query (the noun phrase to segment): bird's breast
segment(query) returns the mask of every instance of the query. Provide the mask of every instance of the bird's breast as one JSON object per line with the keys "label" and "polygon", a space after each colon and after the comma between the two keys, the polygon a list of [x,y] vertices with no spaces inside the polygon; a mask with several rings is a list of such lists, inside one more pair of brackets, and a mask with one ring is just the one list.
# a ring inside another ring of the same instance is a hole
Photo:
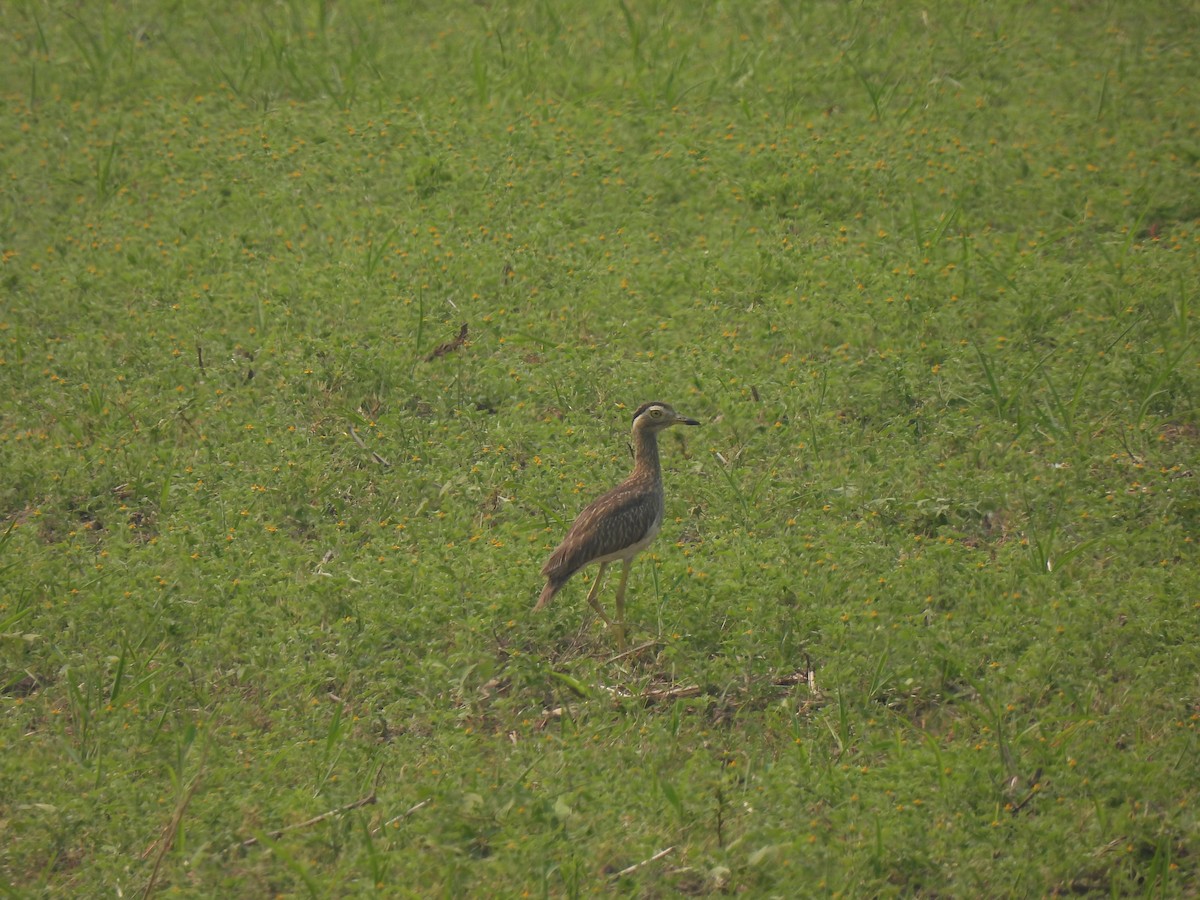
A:
{"label": "bird's breast", "polygon": [[653,541],[660,530],[663,518],[663,510],[660,506],[655,512],[654,516],[642,538],[630,546],[619,555],[622,557],[631,559],[647,547]]}

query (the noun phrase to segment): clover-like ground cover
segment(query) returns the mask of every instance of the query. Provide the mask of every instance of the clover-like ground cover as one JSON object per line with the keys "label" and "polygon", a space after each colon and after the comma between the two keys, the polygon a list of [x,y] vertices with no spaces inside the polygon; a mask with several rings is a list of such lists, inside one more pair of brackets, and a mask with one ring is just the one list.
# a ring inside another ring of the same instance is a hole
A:
{"label": "clover-like ground cover", "polygon": [[[1200,281],[1200,18],[1193,3],[507,3],[73,4],[22,0],[4,14],[0,172],[0,888],[17,896],[519,895],[1193,895],[1200,876],[1200,671],[1197,285]],[[625,473],[628,414],[644,400],[665,399],[705,427],[663,437],[668,521],[630,580],[634,653],[621,656],[583,604],[584,577],[535,618],[539,566],[578,508]]]}

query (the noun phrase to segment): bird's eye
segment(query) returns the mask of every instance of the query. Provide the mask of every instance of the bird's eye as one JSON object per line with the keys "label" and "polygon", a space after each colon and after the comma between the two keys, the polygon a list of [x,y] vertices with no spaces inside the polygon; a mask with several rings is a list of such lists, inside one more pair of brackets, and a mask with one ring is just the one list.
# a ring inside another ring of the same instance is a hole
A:
{"label": "bird's eye", "polygon": [[658,418],[662,416],[662,410],[658,408],[653,408],[651,412],[652,417]]}

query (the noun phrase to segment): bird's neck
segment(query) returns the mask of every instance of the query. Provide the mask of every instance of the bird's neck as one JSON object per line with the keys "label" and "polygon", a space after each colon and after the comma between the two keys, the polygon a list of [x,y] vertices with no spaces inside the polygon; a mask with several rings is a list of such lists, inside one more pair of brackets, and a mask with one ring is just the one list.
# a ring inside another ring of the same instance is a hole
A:
{"label": "bird's neck", "polygon": [[656,433],[642,428],[638,428],[633,431],[632,435],[634,454],[634,474],[657,479],[661,477],[658,443]]}

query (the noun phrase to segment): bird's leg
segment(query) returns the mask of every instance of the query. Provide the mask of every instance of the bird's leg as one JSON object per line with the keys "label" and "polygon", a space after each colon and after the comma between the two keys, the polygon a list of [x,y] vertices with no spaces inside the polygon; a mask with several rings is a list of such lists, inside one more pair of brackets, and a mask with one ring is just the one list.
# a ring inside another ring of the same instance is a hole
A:
{"label": "bird's leg", "polygon": [[598,600],[597,597],[608,562],[602,562],[587,597],[587,601],[592,607],[607,626],[611,628],[613,624]]}
{"label": "bird's leg", "polygon": [[615,602],[616,608],[616,632],[619,649],[625,650],[625,626],[624,603],[626,586],[632,563],[632,558],[623,560],[623,566]]}

